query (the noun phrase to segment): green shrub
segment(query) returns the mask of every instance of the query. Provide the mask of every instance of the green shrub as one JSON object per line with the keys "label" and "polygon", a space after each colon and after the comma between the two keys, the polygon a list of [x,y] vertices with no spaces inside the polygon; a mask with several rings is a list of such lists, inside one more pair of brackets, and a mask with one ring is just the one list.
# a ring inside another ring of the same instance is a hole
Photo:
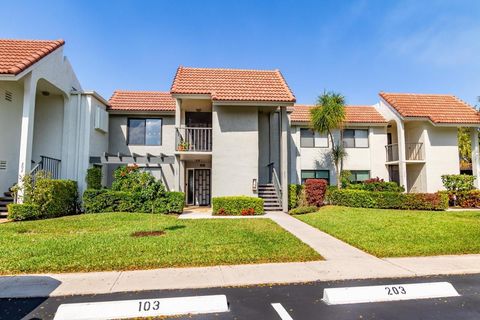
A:
{"label": "green shrub", "polygon": [[457,204],[463,208],[480,208],[480,190],[469,190],[471,191],[467,191],[459,192],[457,195]]}
{"label": "green shrub", "polygon": [[226,196],[224,197],[214,197],[212,200],[212,208],[214,214],[237,215],[241,215],[243,210],[253,208],[255,212],[255,215],[264,214],[264,200],[260,198],[255,197],[243,196]]}
{"label": "green shrub", "polygon": [[288,208],[291,209],[295,208],[298,206],[299,198],[300,193],[302,189],[302,185],[294,184],[289,184],[288,197]]}
{"label": "green shrub", "polygon": [[42,217],[39,206],[34,204],[10,204],[7,206],[8,210],[8,219],[16,221],[30,220],[41,219]]}
{"label": "green shrub", "polygon": [[476,177],[474,176],[462,174],[457,174],[459,175],[442,175],[441,177],[444,187],[449,191],[456,193],[456,192],[469,191],[474,189],[474,181]]}
{"label": "green shrub", "polygon": [[159,181],[149,172],[144,172],[140,170],[138,166],[123,166],[116,169],[114,173],[115,180],[112,184],[112,190],[136,193],[140,194],[144,200],[152,200],[159,196],[163,195],[166,191],[164,185]]}
{"label": "green shrub", "polygon": [[185,198],[184,193],[180,192],[166,192],[164,196],[156,199],[151,202],[151,212],[154,213],[164,213],[162,214],[178,213],[178,214],[182,213],[184,208],[185,202]]}
{"label": "green shrub", "polygon": [[330,190],[327,194],[327,201],[331,204],[352,207],[374,208],[391,209],[418,210],[444,210],[448,208],[448,197],[446,194],[438,193],[431,194],[425,193],[411,193],[385,192],[377,192],[358,190],[341,189],[343,190]]}
{"label": "green shrub", "polygon": [[400,186],[395,182],[389,182],[379,178],[373,178],[364,181],[360,183],[350,184],[346,185],[346,189],[359,190],[369,191],[388,192],[403,192],[406,190],[401,186]]}
{"label": "green shrub", "polygon": [[166,192],[164,195],[153,200],[143,201],[141,195],[137,193],[110,190],[106,189],[99,190],[91,189],[87,189],[83,195],[83,206],[86,213],[119,212],[134,212],[157,213],[179,213],[183,212],[184,202],[184,194],[180,192]]}
{"label": "green shrub", "polygon": [[302,206],[304,207],[300,207],[290,210],[289,213],[290,215],[294,215],[310,213],[318,211],[318,207],[314,206]]}
{"label": "green shrub", "polygon": [[42,217],[49,218],[62,216],[76,213],[78,206],[78,190],[76,181],[70,180],[42,179],[35,182],[35,185],[33,193],[33,203],[39,206]]}
{"label": "green shrub", "polygon": [[87,170],[86,181],[87,185],[87,189],[101,189],[102,187],[102,168],[97,166],[95,166],[88,169]]}
{"label": "green shrub", "polygon": [[100,190],[92,189],[87,189],[83,195],[83,206],[86,213],[118,212],[138,212],[141,206],[135,203],[134,197],[131,193],[127,192],[120,191],[116,191],[105,189]]}

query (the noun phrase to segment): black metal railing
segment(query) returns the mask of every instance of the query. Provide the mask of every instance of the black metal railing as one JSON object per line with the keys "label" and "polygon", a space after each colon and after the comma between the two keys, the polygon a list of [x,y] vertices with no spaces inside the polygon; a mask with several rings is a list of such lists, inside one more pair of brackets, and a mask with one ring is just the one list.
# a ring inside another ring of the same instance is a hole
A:
{"label": "black metal railing", "polygon": [[182,151],[207,152],[212,151],[212,128],[183,127],[178,127],[180,128],[176,128],[176,151]]}
{"label": "black metal railing", "polygon": [[61,160],[59,159],[54,158],[46,156],[40,156],[41,160],[33,167],[30,173],[33,177],[40,171],[44,171],[53,179],[60,179],[61,175]]}

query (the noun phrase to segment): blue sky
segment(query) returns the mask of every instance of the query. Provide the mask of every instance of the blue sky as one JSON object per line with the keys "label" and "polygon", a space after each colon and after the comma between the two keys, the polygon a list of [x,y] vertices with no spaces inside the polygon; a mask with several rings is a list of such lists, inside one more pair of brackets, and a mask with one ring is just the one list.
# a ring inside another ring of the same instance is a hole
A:
{"label": "blue sky", "polygon": [[377,102],[379,91],[430,93],[452,93],[472,104],[478,104],[477,98],[480,94],[480,0],[426,1],[236,1],[232,0],[170,1],[36,1],[17,0],[3,2],[0,23],[0,38],[66,39],[65,51],[85,89],[94,89],[108,99],[115,89],[150,90],[169,90],[177,66],[271,69],[280,69],[294,92],[299,103],[314,103],[316,96],[326,90],[338,91],[345,95],[349,104],[372,104]]}

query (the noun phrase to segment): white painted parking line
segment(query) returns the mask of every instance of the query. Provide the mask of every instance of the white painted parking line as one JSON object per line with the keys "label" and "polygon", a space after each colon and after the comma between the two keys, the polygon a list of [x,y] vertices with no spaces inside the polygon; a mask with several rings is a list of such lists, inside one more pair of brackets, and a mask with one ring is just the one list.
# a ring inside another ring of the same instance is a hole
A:
{"label": "white painted parking line", "polygon": [[207,296],[179,297],[173,298],[145,299],[99,302],[64,304],[60,305],[53,320],[91,320],[96,319],[101,320],[164,316],[191,314],[201,314],[227,312],[229,311],[226,295],[211,295]]}
{"label": "white painted parking line", "polygon": [[288,313],[284,307],[279,303],[271,303],[272,306],[278,314],[282,320],[293,320],[293,319]]}
{"label": "white painted parking line", "polygon": [[361,303],[406,300],[417,299],[423,299],[460,296],[455,288],[448,282],[432,282],[430,283],[400,284],[373,286],[350,287],[340,288],[330,288],[324,289],[323,301],[327,304],[331,305]]}

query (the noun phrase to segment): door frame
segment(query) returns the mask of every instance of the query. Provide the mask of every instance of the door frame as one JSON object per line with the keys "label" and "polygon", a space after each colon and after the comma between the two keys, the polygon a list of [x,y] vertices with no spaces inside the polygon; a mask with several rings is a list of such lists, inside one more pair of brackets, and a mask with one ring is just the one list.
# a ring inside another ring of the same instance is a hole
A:
{"label": "door frame", "polygon": [[[210,191],[210,198],[209,202],[211,207],[211,168],[186,168],[185,171],[186,171],[185,188],[185,201],[186,205],[193,206],[197,206],[200,204],[197,204],[196,199],[197,199],[196,194],[195,175],[195,171],[198,170],[209,170],[210,172],[210,179],[209,183]],[[193,176],[193,189],[192,202],[187,201],[189,197],[188,193],[190,192],[189,185],[189,171],[191,171]]]}

